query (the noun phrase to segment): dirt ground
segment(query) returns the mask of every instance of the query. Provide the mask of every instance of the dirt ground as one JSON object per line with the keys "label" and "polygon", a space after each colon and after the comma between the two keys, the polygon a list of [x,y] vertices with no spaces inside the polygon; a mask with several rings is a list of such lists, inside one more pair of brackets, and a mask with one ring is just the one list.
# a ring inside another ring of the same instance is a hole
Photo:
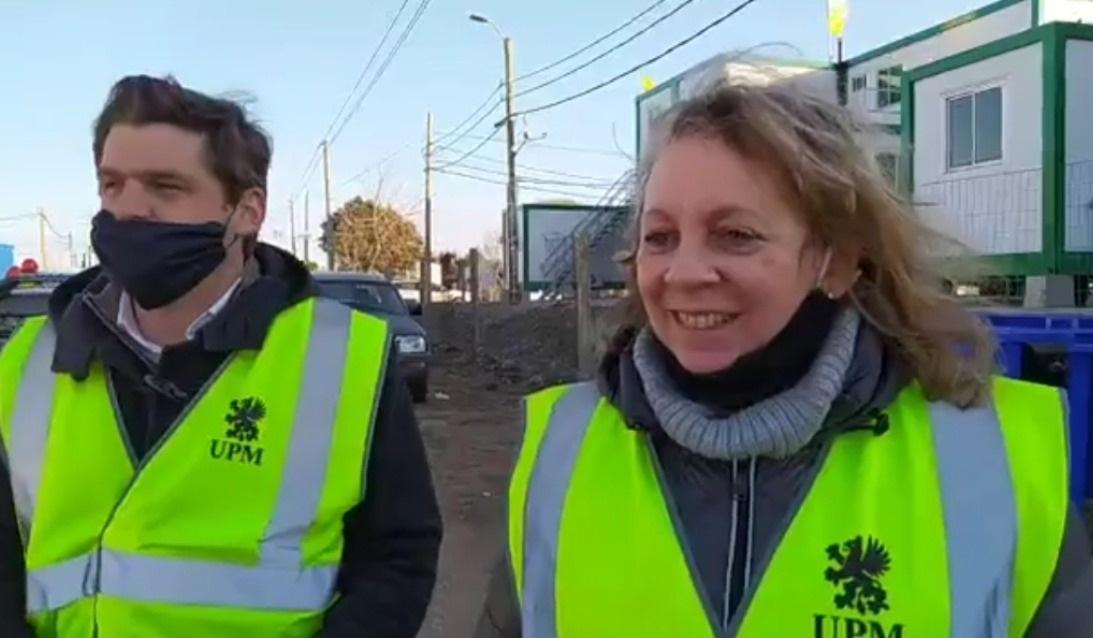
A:
{"label": "dirt ground", "polygon": [[418,409],[418,418],[429,455],[445,526],[438,578],[432,604],[418,638],[463,638],[471,635],[483,602],[491,569],[502,554],[505,541],[505,504],[508,478],[521,430],[520,401],[523,388],[499,381],[495,375],[469,362],[466,354],[443,348],[437,354],[431,374],[432,398]]}

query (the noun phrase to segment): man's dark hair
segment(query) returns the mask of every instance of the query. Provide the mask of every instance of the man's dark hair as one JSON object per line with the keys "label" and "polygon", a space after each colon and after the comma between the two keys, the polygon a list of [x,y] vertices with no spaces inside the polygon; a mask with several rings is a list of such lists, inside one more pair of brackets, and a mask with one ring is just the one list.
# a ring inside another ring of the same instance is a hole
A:
{"label": "man's dark hair", "polygon": [[173,77],[157,78],[144,75],[124,77],[112,87],[103,110],[95,122],[93,148],[96,167],[101,162],[105,140],[113,126],[121,124],[135,125],[166,124],[204,135],[207,166],[219,181],[229,202],[236,203],[247,189],[258,187],[265,191],[272,152],[270,139],[265,131],[249,118],[243,105],[229,99],[215,98],[181,86]]}

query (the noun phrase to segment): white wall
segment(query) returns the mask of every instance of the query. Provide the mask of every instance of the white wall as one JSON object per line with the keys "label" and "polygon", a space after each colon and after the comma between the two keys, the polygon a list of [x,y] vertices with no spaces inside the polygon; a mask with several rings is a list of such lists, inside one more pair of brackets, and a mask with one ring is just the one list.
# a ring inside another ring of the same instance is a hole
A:
{"label": "white wall", "polygon": [[[900,105],[891,106],[880,110],[876,110],[877,71],[901,64],[905,70],[913,69],[1028,29],[1032,20],[1032,0],[1026,0],[1010,7],[961,24],[954,23],[942,33],[850,67],[848,74],[848,92],[849,106],[860,117],[866,117],[879,123],[899,124]],[[849,92],[852,78],[865,73],[867,80],[867,90],[856,94]]]}
{"label": "white wall", "polygon": [[1040,12],[1040,20],[1042,24],[1052,22],[1074,22],[1093,23],[1093,1],[1087,0],[1040,0],[1041,5]]}
{"label": "white wall", "polygon": [[[1090,116],[1090,106],[1093,102],[1093,41],[1067,40],[1066,89],[1066,126],[1065,147],[1066,169],[1065,202],[1065,251],[1093,251],[1093,165],[1093,120]],[[1089,6],[1093,7],[1093,2],[1087,2]]]}
{"label": "white wall", "polygon": [[[915,86],[915,133],[914,166],[915,200],[926,204],[923,215],[942,231],[956,236],[974,250],[986,254],[1039,252],[1042,247],[1042,119],[1042,50],[1039,43],[920,81]],[[1002,86],[1002,133],[1003,159],[991,164],[948,170],[947,165],[947,98],[991,86]]]}

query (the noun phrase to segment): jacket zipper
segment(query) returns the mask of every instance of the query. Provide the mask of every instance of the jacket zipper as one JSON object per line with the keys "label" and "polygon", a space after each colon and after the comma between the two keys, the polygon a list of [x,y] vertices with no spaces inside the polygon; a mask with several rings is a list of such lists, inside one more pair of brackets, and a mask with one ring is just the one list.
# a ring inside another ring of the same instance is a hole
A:
{"label": "jacket zipper", "polygon": [[[750,553],[748,528],[751,524],[750,517],[750,500],[753,496],[750,489],[748,469],[744,471],[745,476],[741,477],[739,462],[734,460],[731,467],[732,480],[731,489],[731,506],[730,533],[721,624],[721,630],[726,635],[741,607],[742,602],[747,592],[742,589],[748,586],[746,574],[748,568],[747,561]],[[739,595],[734,595],[734,589],[738,583],[735,572],[741,567],[745,575]],[[742,507],[747,513],[745,518],[741,516]]]}
{"label": "jacket zipper", "polygon": [[[105,534],[144,468],[151,462],[155,455],[189,415],[193,408],[206,394],[209,389],[219,378],[223,372],[235,359],[235,354],[230,354],[214,372],[202,387],[190,400],[156,443],[148,451],[135,467],[133,475],[113,507],[100,532],[93,551],[92,566],[94,573],[94,584],[93,591],[83,593],[93,596],[93,637],[98,638],[100,634],[98,608],[101,585],[101,573],[103,542]],[[117,426],[124,432],[124,425],[121,420],[122,416],[114,405],[114,418]]]}

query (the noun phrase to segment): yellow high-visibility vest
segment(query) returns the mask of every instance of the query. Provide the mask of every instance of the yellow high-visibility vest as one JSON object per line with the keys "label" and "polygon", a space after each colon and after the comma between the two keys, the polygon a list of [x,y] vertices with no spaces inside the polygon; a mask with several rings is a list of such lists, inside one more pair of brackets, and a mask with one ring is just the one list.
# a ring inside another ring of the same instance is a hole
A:
{"label": "yellow high-visibility vest", "polygon": [[323,612],[337,599],[335,580],[343,549],[343,515],[362,499],[374,414],[384,376],[389,340],[387,324],[328,300],[310,299],[283,312],[274,320],[261,350],[233,353],[145,459],[135,459],[115,408],[113,389],[102,364],[97,361],[84,382],[50,370],[56,340],[52,325],[43,318],[28,321],[0,352],[0,436],[10,475],[27,570],[27,614],[39,636],[66,638],[145,638],[153,636],[311,637],[321,628]]}
{"label": "yellow high-visibility vest", "polygon": [[979,636],[1023,636],[1048,587],[1060,552],[1068,508],[1067,434],[1062,393],[1052,388],[1006,379],[994,381],[992,405],[963,411],[944,403],[929,403],[916,386],[907,387],[886,411],[891,428],[884,436],[852,431],[837,437],[826,451],[814,481],[787,522],[771,557],[757,556],[757,576],[731,626],[721,627],[718,607],[706,599],[648,435],[628,428],[621,413],[590,384],[551,388],[531,396],[527,402],[525,435],[509,493],[509,553],[521,608],[524,638],[679,637],[933,638]]}

